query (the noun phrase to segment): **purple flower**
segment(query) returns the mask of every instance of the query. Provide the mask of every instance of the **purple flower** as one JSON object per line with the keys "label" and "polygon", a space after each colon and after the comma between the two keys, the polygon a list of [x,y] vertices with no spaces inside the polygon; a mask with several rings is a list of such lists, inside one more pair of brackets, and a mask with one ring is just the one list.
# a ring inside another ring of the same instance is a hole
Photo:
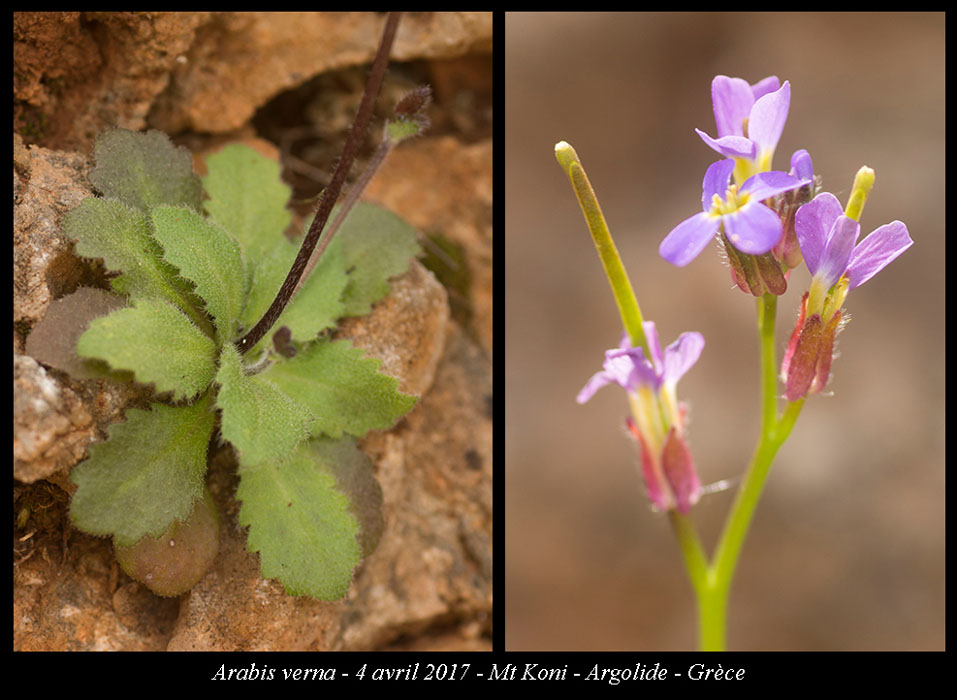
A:
{"label": "purple flower", "polygon": [[785,396],[791,402],[822,390],[829,380],[835,337],[842,327],[844,318],[841,308],[847,293],[870,279],[913,244],[905,225],[898,221],[879,227],[858,244],[860,224],[846,215],[836,197],[829,193],[822,193],[799,209],[795,217],[795,231],[806,263],[812,275],[810,290],[803,296],[801,311],[784,356],[781,374],[786,386]]}
{"label": "purple flower", "polygon": [[747,254],[760,255],[768,252],[778,243],[782,235],[782,225],[778,214],[760,202],[782,193],[801,187],[809,182],[779,171],[761,172],[746,180],[739,190],[729,182],[736,163],[732,158],[711,164],[703,180],[702,212],[687,219],[674,228],[660,244],[659,252],[662,257],[678,267],[685,266],[699,254],[722,226],[729,241],[739,250]]}
{"label": "purple flower", "polygon": [[[816,285],[823,291],[829,290],[843,275],[848,278],[848,291],[854,289],[870,279],[913,244],[905,224],[896,220],[875,230],[857,245],[857,240],[860,234],[860,223],[844,215],[842,206],[833,194],[825,192],[800,208],[795,217],[795,231],[806,263],[812,275],[812,288]],[[817,312],[812,306],[811,313]]]}
{"label": "purple flower", "polygon": [[800,246],[797,240],[794,228],[794,221],[796,212],[799,208],[812,199],[819,179],[814,176],[812,159],[806,150],[802,149],[797,151],[792,155],[790,175],[806,181],[809,183],[779,198],[777,210],[782,222],[784,233],[772,251],[773,256],[783,264],[785,269],[789,270],[798,266],[803,259]]}
{"label": "purple flower", "polygon": [[719,75],[714,78],[712,84],[712,98],[718,138],[714,139],[700,129],[695,130],[705,143],[725,157],[744,159],[752,163],[751,173],[769,171],[773,155],[787,118],[790,100],[790,87],[787,81],[781,86],[776,76],[770,76],[752,86],[742,79]]}
{"label": "purple flower", "polygon": [[801,149],[792,153],[791,164],[791,169],[790,174],[801,179],[809,180],[813,180],[814,174],[813,163],[809,153],[806,149]]}
{"label": "purple flower", "polygon": [[658,393],[664,385],[673,389],[678,381],[698,359],[704,346],[703,336],[696,332],[685,332],[662,353],[654,322],[649,321],[642,324],[649,345],[652,358],[650,362],[645,356],[643,349],[631,347],[627,334],[623,334],[619,348],[606,351],[604,369],[595,374],[578,394],[577,403],[584,404],[602,387],[614,383],[632,393],[645,386]]}
{"label": "purple flower", "polygon": [[647,359],[642,349],[631,347],[627,334],[623,335],[619,348],[606,351],[603,370],[595,374],[578,394],[577,401],[585,404],[598,389],[609,384],[617,384],[628,392],[633,417],[628,417],[628,427],[638,440],[641,447],[642,470],[649,498],[657,509],[664,510],[675,508],[685,514],[700,496],[701,487],[685,437],[685,407],[676,401],[676,382],[697,362],[704,346],[703,335],[695,332],[685,332],[662,353],[654,322],[644,322],[643,327],[648,343],[651,359]]}

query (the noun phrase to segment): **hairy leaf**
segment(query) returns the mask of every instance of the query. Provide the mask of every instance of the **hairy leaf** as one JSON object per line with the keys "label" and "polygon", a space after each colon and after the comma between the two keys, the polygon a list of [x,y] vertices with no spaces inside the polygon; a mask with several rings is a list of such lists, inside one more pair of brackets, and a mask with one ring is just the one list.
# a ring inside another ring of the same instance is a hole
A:
{"label": "hairy leaf", "polygon": [[112,425],[109,429],[109,440],[89,447],[90,458],[71,471],[70,478],[78,487],[71,504],[71,519],[78,528],[94,535],[113,535],[115,543],[121,546],[130,546],[148,534],[156,537],[163,533],[174,519],[185,520],[193,509],[195,501],[203,496],[207,446],[212,433],[215,416],[209,394],[193,404],[176,408],[154,403],[151,411],[127,409],[125,422]]}
{"label": "hairy leaf", "polygon": [[416,229],[393,213],[376,205],[360,202],[350,212],[330,246],[341,245],[343,249],[343,261],[350,275],[350,282],[343,296],[346,316],[358,316],[370,313],[372,304],[387,295],[389,291],[388,278],[403,274],[408,268],[409,259],[421,253]]}
{"label": "hairy leaf", "polygon": [[89,258],[102,258],[108,270],[123,273],[111,281],[113,288],[133,299],[164,299],[187,310],[192,306],[187,285],[178,277],[176,269],[162,259],[162,250],[153,238],[145,215],[117,200],[87,198],[65,216],[63,227],[67,236],[77,240],[76,251],[81,256]]}
{"label": "hairy leaf", "polygon": [[210,199],[204,203],[207,212],[239,242],[247,260],[257,260],[284,239],[283,233],[291,221],[291,216],[286,206],[291,194],[290,188],[281,181],[279,165],[245,145],[233,144],[206,159],[208,173],[202,180]]}
{"label": "hairy leaf", "polygon": [[97,138],[94,148],[96,164],[90,175],[90,181],[105,197],[117,199],[144,213],[161,204],[185,205],[199,211],[201,206],[202,186],[200,179],[193,171],[191,154],[185,148],[175,147],[164,133],[153,130],[143,133],[117,128],[101,133]]}
{"label": "hairy leaf", "polygon": [[244,463],[255,464],[268,459],[281,459],[309,434],[307,429],[311,415],[308,408],[286,394],[262,375],[245,375],[238,351],[232,343],[223,346],[216,380],[221,386],[216,402],[222,411],[222,435],[233,444]]}
{"label": "hairy leaf", "polygon": [[[341,297],[348,281],[340,248],[330,246],[326,251],[302,287],[283,311],[274,327],[288,326],[294,339],[301,342],[314,339],[321,330],[335,326],[336,320],[344,314],[344,307]],[[269,307],[286,277],[298,252],[299,246],[284,240],[259,260],[254,269],[252,286],[241,318],[247,329],[257,322]],[[256,347],[261,348],[269,339],[268,335]],[[250,356],[256,356],[256,350],[252,350]]]}
{"label": "hairy leaf", "polygon": [[344,597],[361,556],[359,521],[351,510],[349,497],[336,481],[334,461],[337,451],[324,448],[321,441],[310,441],[301,445],[284,460],[270,460],[253,466],[241,461],[240,472],[241,480],[236,496],[242,502],[239,524],[250,527],[247,544],[248,550],[260,553],[261,570],[264,577],[278,579],[290,595],[308,595],[325,600],[335,600]]}
{"label": "hairy leaf", "polygon": [[231,339],[243,304],[246,288],[245,266],[237,243],[225,230],[203,218],[200,214],[186,207],[160,206],[150,211],[155,237],[165,249],[164,258],[177,267],[183,276],[195,284],[196,291],[205,301],[207,310],[214,318],[222,339]]}
{"label": "hairy leaf", "polygon": [[153,382],[158,392],[172,391],[175,399],[190,398],[206,388],[215,374],[216,347],[213,341],[201,331],[178,309],[163,301],[139,300],[130,308],[124,308],[94,320],[78,341],[77,352],[80,356],[105,360],[113,368],[133,371],[137,381],[145,383]]}
{"label": "hairy leaf", "polygon": [[260,375],[290,396],[308,407],[312,414],[310,429],[312,435],[326,434],[337,439],[345,433],[359,437],[364,436],[371,429],[390,429],[397,420],[414,406],[416,398],[398,392],[398,379],[377,372],[380,360],[367,357],[347,341],[328,342],[319,340],[292,358],[278,361]]}

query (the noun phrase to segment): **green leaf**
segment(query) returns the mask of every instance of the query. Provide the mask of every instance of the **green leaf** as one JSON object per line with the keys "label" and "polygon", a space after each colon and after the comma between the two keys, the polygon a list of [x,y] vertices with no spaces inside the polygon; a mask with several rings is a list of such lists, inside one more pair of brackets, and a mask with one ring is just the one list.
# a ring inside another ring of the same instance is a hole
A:
{"label": "green leaf", "polygon": [[287,325],[291,330],[293,339],[301,341],[313,340],[321,330],[335,326],[337,319],[344,315],[345,309],[341,298],[349,280],[342,256],[342,251],[330,247],[325,250],[318,263],[300,289],[292,299],[278,320],[277,326]]}
{"label": "green leaf", "polygon": [[246,291],[246,271],[238,244],[225,230],[203,218],[199,213],[185,207],[159,206],[150,211],[155,237],[165,249],[164,258],[180,269],[183,276],[195,284],[196,293],[206,301],[206,310],[214,317],[222,339],[231,339],[242,308]]}
{"label": "green leaf", "polygon": [[212,433],[215,418],[211,398],[207,395],[191,405],[176,408],[154,403],[151,411],[127,409],[125,422],[112,425],[109,429],[109,440],[89,447],[90,458],[71,471],[70,478],[78,487],[71,504],[70,515],[75,526],[93,535],[112,535],[119,546],[130,546],[148,534],[157,538],[174,519],[186,520],[193,509],[195,501],[203,497],[207,445]]}
{"label": "green leaf", "polygon": [[290,188],[281,181],[279,164],[246,146],[233,143],[206,159],[208,173],[202,181],[210,199],[204,203],[207,213],[239,242],[247,260],[256,260],[273,249],[280,240],[284,240],[284,233],[292,218],[286,206],[291,194]]}
{"label": "green leaf", "polygon": [[416,398],[398,392],[398,379],[377,372],[380,360],[365,357],[362,351],[354,347],[347,341],[326,342],[320,339],[291,359],[278,361],[260,375],[294,399],[309,407],[313,417],[309,432],[314,435],[324,434],[337,438],[346,433],[359,437],[364,436],[371,429],[390,429],[397,420],[414,406]]}
{"label": "green leaf", "polygon": [[311,416],[308,408],[286,394],[262,375],[246,375],[243,369],[240,355],[233,344],[228,343],[223,348],[216,380],[221,386],[216,402],[222,411],[221,432],[235,447],[244,463],[255,464],[268,459],[281,459],[309,435],[307,429]]}
{"label": "green leaf", "polygon": [[289,595],[306,595],[325,600],[337,600],[345,595],[361,556],[359,521],[353,512],[347,492],[340,484],[335,473],[344,467],[336,462],[343,456],[354,463],[360,463],[362,458],[350,440],[338,445],[327,441],[310,441],[301,445],[284,460],[272,460],[252,466],[242,462],[240,468],[241,481],[236,496],[242,503],[238,523],[250,527],[247,543],[248,550],[260,553],[261,570],[264,577],[279,579]]}
{"label": "green leaf", "polygon": [[389,291],[388,278],[403,274],[409,267],[409,259],[422,253],[417,238],[418,233],[416,229],[390,211],[369,203],[360,202],[352,210],[344,221],[330,247],[340,244],[343,248],[343,261],[350,275],[350,283],[343,297],[346,316],[360,316],[370,313],[372,304],[387,295]]}
{"label": "green leaf", "polygon": [[[303,342],[313,340],[322,329],[334,327],[337,319],[343,315],[344,309],[341,297],[348,281],[343,262],[341,249],[330,246],[326,251],[309,277],[284,310],[274,327],[288,326],[295,340]],[[299,246],[284,240],[259,260],[254,269],[252,284],[242,316],[242,320],[248,330],[260,319],[269,307],[286,277],[298,252]],[[256,347],[261,348],[268,344],[271,336],[267,335]],[[255,357],[257,353],[255,349],[249,352],[251,357]]]}
{"label": "green leaf", "polygon": [[161,204],[185,205],[199,211],[201,206],[202,184],[192,167],[192,157],[187,149],[174,146],[164,133],[153,130],[143,133],[122,129],[113,129],[99,134],[94,147],[96,166],[90,174],[90,181],[105,197],[117,199],[144,213]]}
{"label": "green leaf", "polygon": [[120,309],[92,321],[77,343],[77,352],[80,356],[105,360],[114,368],[134,371],[137,381],[145,383],[153,382],[158,392],[172,391],[175,399],[190,398],[207,387],[215,374],[216,347],[213,341],[201,331],[178,309],[164,301],[138,300],[133,307]]}
{"label": "green leaf", "polygon": [[162,259],[162,250],[153,238],[145,215],[117,200],[87,198],[65,216],[63,227],[67,236],[77,240],[76,251],[81,257],[102,258],[108,270],[123,273],[111,281],[113,288],[135,299],[164,299],[186,310],[192,308],[187,285],[178,276],[176,269]]}

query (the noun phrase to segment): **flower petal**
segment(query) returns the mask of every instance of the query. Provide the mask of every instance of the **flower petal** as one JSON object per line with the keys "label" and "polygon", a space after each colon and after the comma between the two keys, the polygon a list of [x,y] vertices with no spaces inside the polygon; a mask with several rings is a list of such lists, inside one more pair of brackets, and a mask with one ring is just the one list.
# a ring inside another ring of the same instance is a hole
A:
{"label": "flower petal", "polygon": [[660,376],[663,366],[663,359],[658,335],[655,323],[652,321],[643,321],[642,326],[648,343],[651,356],[651,360],[656,371]]}
{"label": "flower petal", "polygon": [[783,231],[780,219],[774,211],[757,201],[752,200],[732,214],[726,215],[722,217],[725,233],[729,241],[740,251],[754,255],[764,254],[771,250],[781,238]]}
{"label": "flower petal", "polygon": [[620,350],[626,350],[632,347],[630,341],[627,331],[623,331],[619,346],[618,346]]}
{"label": "flower petal", "polygon": [[718,196],[721,200],[725,200],[730,179],[736,164],[732,158],[714,162],[707,170],[702,183],[702,209],[706,212],[710,211],[714,194]]}
{"label": "flower petal", "polygon": [[769,171],[758,173],[747,180],[741,188],[742,192],[747,191],[755,199],[761,201],[775,196],[782,193],[796,189],[810,183],[810,181],[794,177],[782,171]]}
{"label": "flower petal", "polygon": [[742,158],[753,159],[756,154],[756,146],[751,140],[742,136],[730,135],[714,139],[700,129],[695,129],[696,132],[708,146],[727,158]]}
{"label": "flower petal", "polygon": [[606,372],[613,373],[617,377],[622,377],[624,382],[618,382],[624,389],[633,391],[642,386],[648,386],[657,391],[661,384],[660,373],[646,358],[642,348],[630,347],[624,350],[611,350],[606,352],[605,368]]}
{"label": "flower petal", "polygon": [[578,394],[576,398],[577,403],[582,404],[586,402],[600,389],[613,381],[607,373],[603,371],[599,371],[591,377],[583,388]]}
{"label": "flower petal", "polygon": [[759,99],[765,95],[776,91],[781,87],[779,79],[775,76],[770,76],[750,86],[755,100]]}
{"label": "flower petal", "polygon": [[664,351],[664,363],[662,378],[665,383],[674,384],[697,362],[705,344],[702,334],[695,332],[684,332],[671,344]]}
{"label": "flower petal", "polygon": [[758,147],[759,155],[768,154],[768,163],[770,163],[770,156],[774,151],[782,133],[788,114],[790,99],[790,87],[789,82],[785,81],[781,88],[774,92],[763,96],[755,102],[752,108],[748,125],[748,136]]}
{"label": "flower petal", "polygon": [[672,230],[659,246],[659,254],[666,260],[679,267],[683,267],[692,261],[707,245],[719,228],[720,218],[706,213],[699,213],[687,219]]}
{"label": "flower petal", "polygon": [[888,224],[880,227],[867,236],[854,250],[851,256],[846,273],[849,279],[849,289],[854,289],[870,279],[913,244],[906,226],[901,222],[896,220]]}
{"label": "flower petal", "polygon": [[719,75],[712,80],[712,97],[715,120],[719,137],[729,136],[744,136],[743,123],[750,115],[755,99],[753,91],[750,85],[742,79]]}
{"label": "flower petal", "polygon": [[837,218],[843,214],[843,209],[836,197],[832,193],[824,192],[799,208],[795,216],[795,232],[805,261],[812,275],[816,273],[817,268],[820,257],[834,222]]}
{"label": "flower petal", "polygon": [[800,179],[813,180],[813,163],[808,151],[803,148],[793,153],[791,160],[791,169],[789,174]]}
{"label": "flower petal", "polygon": [[646,368],[647,363],[640,348],[628,348],[626,349],[615,349],[606,351],[603,367],[606,374],[614,381],[626,390],[635,390],[643,383],[649,383],[642,380],[650,373],[652,383],[657,381],[656,375],[648,365],[647,372],[639,371]]}
{"label": "flower petal", "polygon": [[842,214],[835,220],[817,264],[817,269],[814,273],[814,277],[825,289],[829,289],[844,274],[860,232],[860,226],[858,222]]}

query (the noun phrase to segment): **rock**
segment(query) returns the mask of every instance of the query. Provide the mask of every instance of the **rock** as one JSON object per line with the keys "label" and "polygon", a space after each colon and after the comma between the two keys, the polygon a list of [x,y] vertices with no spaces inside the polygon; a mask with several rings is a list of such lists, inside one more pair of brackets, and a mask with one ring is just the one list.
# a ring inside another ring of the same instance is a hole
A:
{"label": "rock", "polygon": [[[280,12],[59,12],[14,12],[15,126],[18,131],[30,131],[32,141],[60,148],[84,150],[104,127],[115,126],[138,130],[151,126],[172,134],[184,131],[223,133],[239,128],[270,98],[329,70],[371,62],[378,45],[384,14],[367,12],[320,13]],[[492,12],[415,12],[403,14],[392,53],[394,60],[451,57],[477,51],[492,53]]]}
{"label": "rock", "polygon": [[102,279],[88,266],[82,265],[72,253],[73,244],[61,234],[60,225],[63,215],[93,193],[86,179],[91,163],[89,159],[78,154],[53,151],[37,146],[23,147],[20,135],[15,135],[13,249],[14,323],[29,326],[44,316],[47,308],[52,300],[74,291],[82,282],[94,286]]}
{"label": "rock", "polygon": [[[160,98],[150,115],[151,124],[168,132],[190,130],[217,133],[231,131],[248,121],[256,109],[281,92],[296,86],[323,72],[371,62],[376,52],[385,16],[381,13],[354,12],[342,13],[222,13],[215,16],[185,56],[186,60],[173,74],[171,86]],[[414,59],[459,56],[480,47],[490,51],[492,31],[491,13],[450,12],[446,13],[405,13],[401,20],[392,54],[393,60],[406,61]]]}
{"label": "rock", "polygon": [[15,126],[20,131],[29,130],[35,141],[62,149],[87,150],[98,132],[110,126],[139,130],[146,127],[148,113],[159,95],[169,87],[172,73],[196,38],[198,30],[210,21],[210,12],[100,12],[76,13],[19,12],[14,14],[15,98]]}
{"label": "rock", "polygon": [[383,300],[375,305],[369,316],[347,319],[341,323],[336,336],[348,339],[371,355],[383,361],[378,371],[400,378],[399,391],[419,397],[423,396],[431,385],[436,367],[443,353],[449,313],[446,291],[429,271],[416,261],[411,261],[409,272],[391,281],[391,293]]}
{"label": "rock", "polygon": [[426,235],[438,233],[463,247],[469,272],[468,303],[472,312],[471,325],[488,357],[492,355],[492,276],[493,236],[492,207],[493,203],[492,142],[490,138],[464,147],[453,137],[417,139],[401,145],[391,153],[366,191],[365,196],[394,212],[422,230]]}
{"label": "rock", "polygon": [[60,470],[70,467],[84,457],[88,443],[93,439],[95,428],[91,415],[75,392],[51,378],[43,368],[32,357],[14,354],[14,477],[25,483],[31,483],[47,477]]}

